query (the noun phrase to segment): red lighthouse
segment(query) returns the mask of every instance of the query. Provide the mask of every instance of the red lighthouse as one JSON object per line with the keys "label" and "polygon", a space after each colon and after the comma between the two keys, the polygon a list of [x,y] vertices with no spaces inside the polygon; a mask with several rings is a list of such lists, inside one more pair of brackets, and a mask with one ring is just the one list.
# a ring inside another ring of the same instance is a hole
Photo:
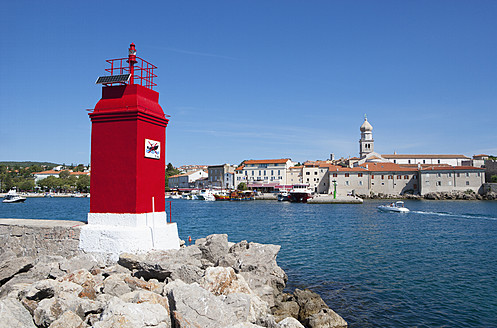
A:
{"label": "red lighthouse", "polygon": [[102,85],[102,97],[89,115],[92,123],[91,148],[91,191],[90,212],[88,216],[88,225],[82,233],[80,245],[83,249],[115,253],[156,249],[179,248],[176,224],[166,224],[165,201],[165,137],[168,121],[159,103],[159,93],[153,90],[156,66],[136,56],[135,44],[130,45],[128,58],[111,59],[106,61],[111,65],[106,70],[111,75],[99,77],[96,83]]}

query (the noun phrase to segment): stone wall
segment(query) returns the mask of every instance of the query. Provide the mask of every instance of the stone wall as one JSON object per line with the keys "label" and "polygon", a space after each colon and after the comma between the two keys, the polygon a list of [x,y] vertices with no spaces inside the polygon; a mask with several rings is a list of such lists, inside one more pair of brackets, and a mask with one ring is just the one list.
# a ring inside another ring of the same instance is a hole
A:
{"label": "stone wall", "polygon": [[493,175],[497,175],[497,160],[485,160],[485,181],[487,182],[491,182],[491,176]]}
{"label": "stone wall", "polygon": [[42,255],[59,255],[65,257],[71,257],[80,254],[79,248],[79,242],[80,228],[85,223],[76,221],[46,220],[16,219],[0,219],[0,255],[9,252],[13,252],[17,257],[26,256],[36,257]]}

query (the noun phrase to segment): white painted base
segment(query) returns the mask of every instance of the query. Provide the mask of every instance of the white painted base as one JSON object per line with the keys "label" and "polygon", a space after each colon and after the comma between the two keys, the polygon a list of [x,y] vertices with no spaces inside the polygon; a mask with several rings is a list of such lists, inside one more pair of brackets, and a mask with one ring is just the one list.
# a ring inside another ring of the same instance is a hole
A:
{"label": "white painted base", "polygon": [[79,248],[87,252],[111,253],[113,258],[117,258],[122,252],[133,253],[140,253],[152,250],[158,250],[179,249],[179,237],[176,223],[167,223],[167,216],[165,212],[136,214],[132,213],[88,213],[88,224],[81,228]]}

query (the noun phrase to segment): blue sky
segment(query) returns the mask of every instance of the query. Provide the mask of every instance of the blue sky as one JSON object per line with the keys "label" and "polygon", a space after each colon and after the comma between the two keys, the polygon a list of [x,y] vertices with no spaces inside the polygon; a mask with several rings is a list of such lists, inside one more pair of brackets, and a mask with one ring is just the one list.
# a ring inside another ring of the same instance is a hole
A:
{"label": "blue sky", "polygon": [[10,1],[2,3],[0,70],[0,160],[29,160],[65,163],[90,163],[90,126],[87,109],[93,108],[100,98],[102,88],[94,83],[97,77],[105,74],[106,59],[125,57],[130,43],[136,43],[138,55],[158,66],[157,89],[164,112],[171,116],[167,132],[167,161],[175,165],[237,163],[245,159],[290,158],[296,161],[327,159],[330,153],[345,157],[358,155],[360,128],[365,113],[374,128],[375,150],[380,153],[392,153],[497,154],[497,1],[255,1]]}

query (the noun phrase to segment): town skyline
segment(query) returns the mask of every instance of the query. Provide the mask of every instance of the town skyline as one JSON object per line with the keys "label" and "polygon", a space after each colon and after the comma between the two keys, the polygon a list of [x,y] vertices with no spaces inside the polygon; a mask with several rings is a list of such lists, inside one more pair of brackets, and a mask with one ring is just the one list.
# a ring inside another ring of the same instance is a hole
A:
{"label": "town skyline", "polygon": [[0,38],[6,50],[0,55],[2,74],[0,78],[1,113],[0,136],[0,161],[48,161],[58,163],[90,164],[90,123],[86,109],[92,109],[100,98],[101,86],[93,84],[97,77],[106,74],[106,59],[125,57],[130,43],[136,43],[137,55],[157,65],[159,103],[170,118],[166,138],[166,161],[177,167],[187,164],[237,164],[248,159],[289,158],[297,162],[325,159],[333,152],[337,158],[359,156],[359,129],[365,113],[374,128],[375,151],[382,154],[461,154],[469,157],[479,154],[496,155],[497,147],[492,119],[497,107],[497,41],[492,31],[497,30],[497,3],[490,1],[465,2],[461,1],[418,2],[412,3],[390,1],[368,2],[297,2],[255,1],[247,3],[193,1],[188,3],[152,2],[150,15],[125,29],[106,29],[106,23],[127,17],[130,2],[104,2],[96,14],[93,7],[79,3],[35,3],[20,1],[5,3],[5,18],[0,23],[3,32]]}

